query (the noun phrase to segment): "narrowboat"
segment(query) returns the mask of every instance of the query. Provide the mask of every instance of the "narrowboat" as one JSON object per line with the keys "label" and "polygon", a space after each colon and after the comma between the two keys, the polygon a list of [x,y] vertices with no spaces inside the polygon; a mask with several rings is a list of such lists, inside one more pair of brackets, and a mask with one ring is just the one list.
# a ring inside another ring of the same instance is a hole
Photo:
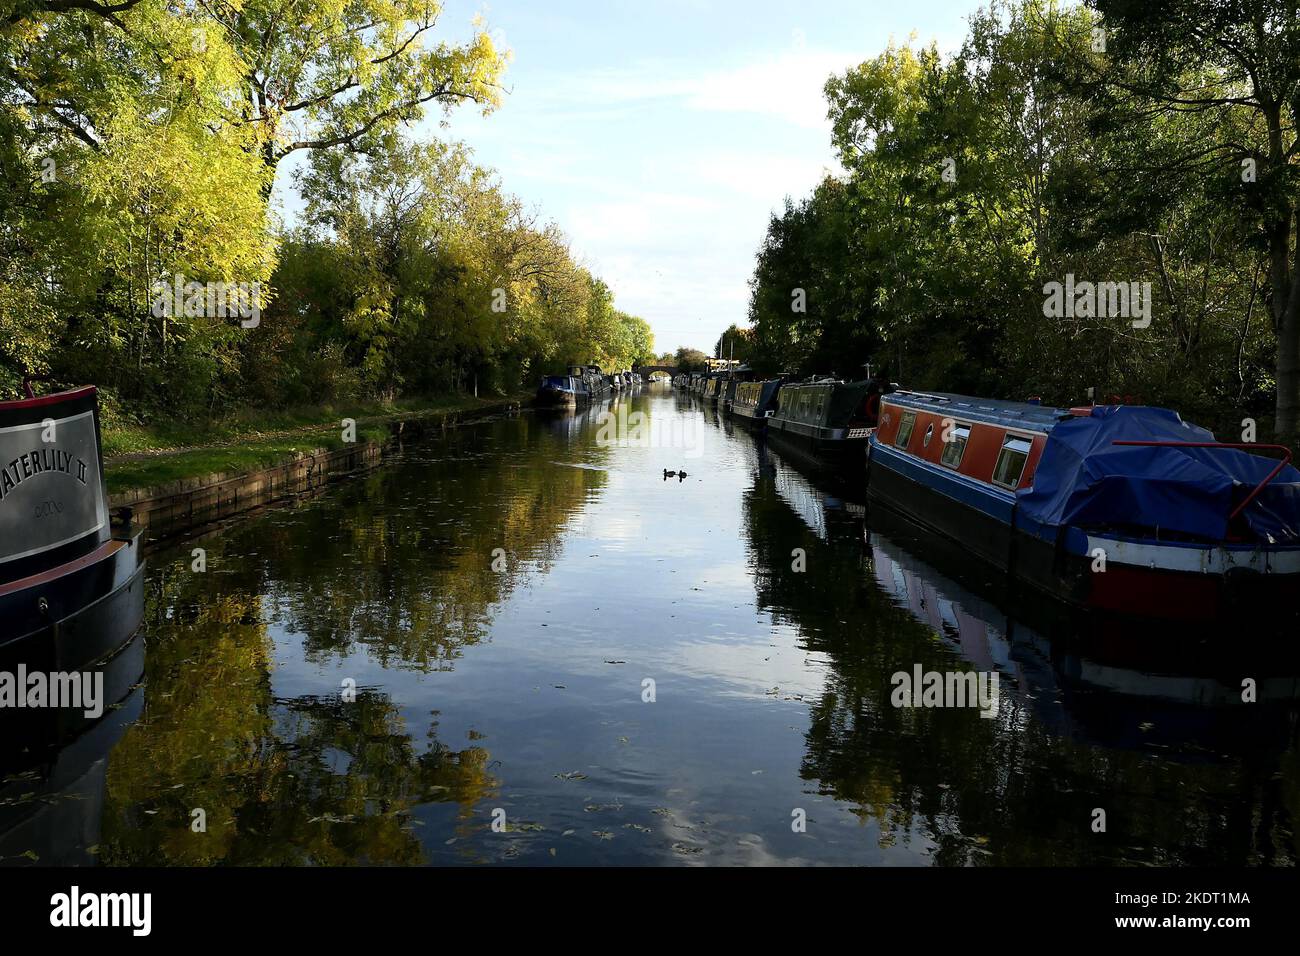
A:
{"label": "narrowboat", "polygon": [[537,403],[542,406],[575,408],[579,405],[589,403],[592,394],[584,377],[585,370],[580,366],[570,368],[568,376],[547,376],[542,381],[537,394]]}
{"label": "narrowboat", "polygon": [[823,465],[858,467],[865,461],[867,436],[875,423],[871,413],[875,382],[871,381],[846,382],[834,379],[817,379],[806,382],[782,384],[777,395],[777,406],[767,421],[767,433]]}
{"label": "narrowboat", "polygon": [[612,379],[603,374],[599,366],[595,364],[590,364],[585,367],[583,376],[592,400],[608,397],[612,390]]}
{"label": "narrowboat", "polygon": [[721,392],[719,400],[719,406],[722,411],[729,412],[734,402],[736,392],[741,380],[733,375],[724,380],[720,388]]}
{"label": "narrowboat", "polygon": [[59,671],[75,670],[100,660],[123,647],[137,630],[143,617],[143,568],[140,535],[127,526],[115,533],[112,526],[102,462],[97,391],[93,386],[36,398],[28,387],[25,399],[0,402],[0,658],[24,660],[34,656]]}
{"label": "narrowboat", "polygon": [[749,427],[760,430],[766,427],[767,420],[776,408],[781,382],[780,378],[771,380],[744,382],[737,385],[735,395],[731,407],[731,413]]}
{"label": "narrowboat", "polygon": [[[1216,442],[1211,432],[1185,422],[1172,410],[1140,406],[1095,406],[1067,409],[954,395],[899,391],[882,396],[878,425],[869,439],[867,489],[870,497],[961,543],[966,550],[1022,582],[1077,607],[1154,618],[1198,619],[1226,612],[1268,611],[1300,586],[1300,472],[1289,465],[1290,452],[1280,447]],[[1278,450],[1285,455],[1281,461],[1247,453],[1246,448]]]}

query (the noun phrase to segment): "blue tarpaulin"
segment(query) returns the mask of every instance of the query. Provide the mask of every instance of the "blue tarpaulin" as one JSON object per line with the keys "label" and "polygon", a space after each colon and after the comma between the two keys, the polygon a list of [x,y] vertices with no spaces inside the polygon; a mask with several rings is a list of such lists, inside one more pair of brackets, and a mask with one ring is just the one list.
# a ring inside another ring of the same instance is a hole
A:
{"label": "blue tarpaulin", "polygon": [[[1026,517],[1048,526],[1140,528],[1180,533],[1218,541],[1226,539],[1228,515],[1277,464],[1277,460],[1235,449],[1115,446],[1115,441],[1215,441],[1210,431],[1184,422],[1173,410],[1137,406],[1094,407],[1090,416],[1064,419],[1051,429],[1031,487],[1018,495],[1018,511]],[[1300,543],[1300,471],[1288,464],[1240,515],[1251,535],[1265,542]]]}

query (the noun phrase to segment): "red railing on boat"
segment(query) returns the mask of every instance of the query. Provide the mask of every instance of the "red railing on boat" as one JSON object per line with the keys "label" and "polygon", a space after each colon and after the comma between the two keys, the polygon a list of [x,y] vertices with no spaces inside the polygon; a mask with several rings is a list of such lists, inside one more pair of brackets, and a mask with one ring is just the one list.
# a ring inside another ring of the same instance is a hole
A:
{"label": "red railing on boat", "polygon": [[1112,443],[1119,446],[1222,448],[1246,450],[1266,449],[1283,452],[1284,456],[1275,467],[1228,516],[1229,523],[1236,518],[1292,460],[1292,451],[1286,446],[1275,444],[1204,442],[1168,441],[1147,441],[1117,440]]}

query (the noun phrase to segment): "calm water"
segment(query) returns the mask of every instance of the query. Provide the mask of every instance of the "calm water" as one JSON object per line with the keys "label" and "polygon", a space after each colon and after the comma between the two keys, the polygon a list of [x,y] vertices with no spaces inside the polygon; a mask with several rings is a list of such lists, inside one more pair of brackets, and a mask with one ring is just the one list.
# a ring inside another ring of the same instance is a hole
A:
{"label": "calm water", "polygon": [[[383,470],[151,557],[149,603],[143,635],[108,667],[115,709],[67,746],[9,759],[0,793],[0,855],[5,863],[278,864],[1293,864],[1300,797],[1293,660],[1274,648],[1294,643],[1232,633],[1229,641],[1110,625],[1082,634],[1059,614],[1004,595],[996,575],[886,513],[867,515],[857,491],[813,482],[784,457],[692,399],[655,388],[624,402],[695,448],[621,447],[602,442],[592,414],[525,414],[464,428],[408,448]],[[998,671],[1001,697],[993,720],[971,709],[895,709],[890,675],[913,669]],[[1257,678],[1264,704],[1240,704],[1241,677]],[[192,548],[207,549],[207,573],[191,572]],[[1095,808],[1106,810],[1106,833],[1092,832]],[[208,832],[193,832],[194,809],[203,808]]]}

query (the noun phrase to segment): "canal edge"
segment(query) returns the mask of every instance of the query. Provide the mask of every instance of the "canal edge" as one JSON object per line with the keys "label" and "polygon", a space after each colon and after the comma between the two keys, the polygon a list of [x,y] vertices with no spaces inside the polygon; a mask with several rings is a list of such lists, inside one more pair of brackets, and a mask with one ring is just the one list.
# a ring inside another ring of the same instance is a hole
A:
{"label": "canal edge", "polygon": [[532,407],[531,399],[511,399],[477,408],[426,413],[390,420],[388,438],[334,449],[320,447],[292,455],[266,468],[250,472],[222,472],[117,493],[108,497],[113,526],[143,531],[147,551],[164,542],[195,535],[212,526],[246,516],[268,506],[318,493],[336,480],[379,469],[387,453],[408,439]]}

